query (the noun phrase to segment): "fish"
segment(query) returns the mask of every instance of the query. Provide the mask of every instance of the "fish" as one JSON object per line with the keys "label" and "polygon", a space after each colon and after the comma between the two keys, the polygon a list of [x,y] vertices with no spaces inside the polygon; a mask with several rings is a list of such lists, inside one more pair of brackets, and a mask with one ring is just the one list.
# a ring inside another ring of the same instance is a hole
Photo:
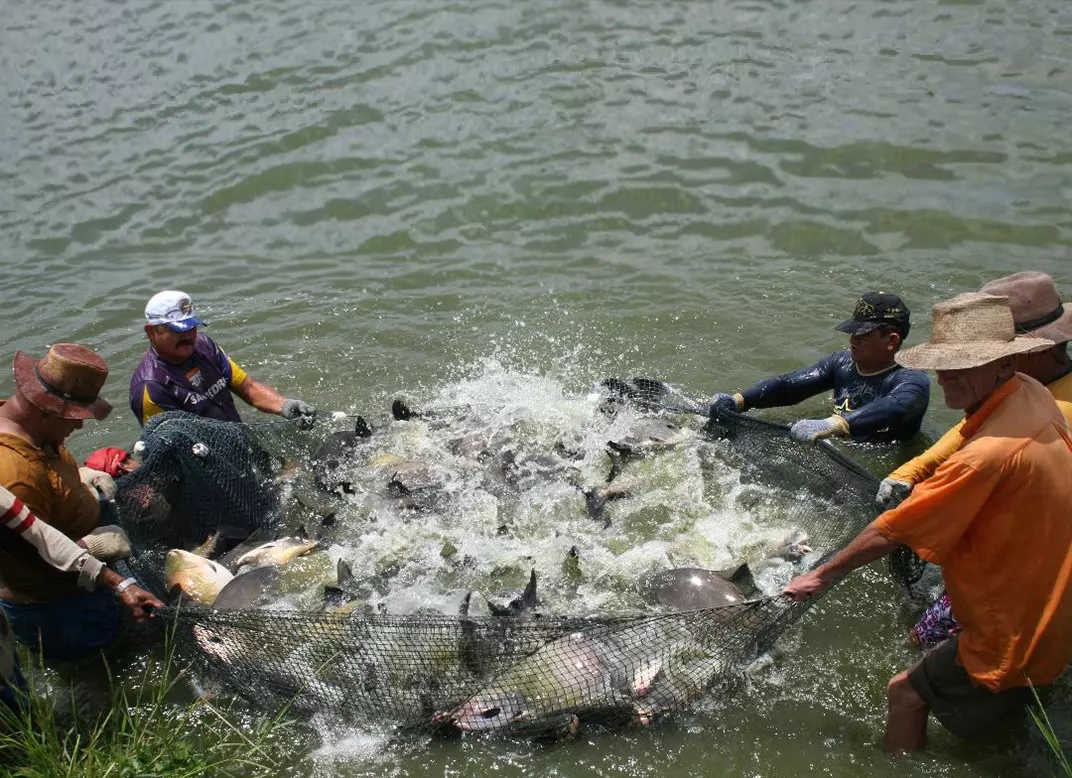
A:
{"label": "fish", "polygon": [[282,564],[272,564],[256,567],[243,567],[219,592],[211,606],[217,610],[237,610],[258,608],[273,604],[285,596],[296,595],[315,586],[327,590],[325,583],[334,579],[336,569],[325,554],[307,556]]}
{"label": "fish", "polygon": [[462,732],[495,732],[540,737],[562,732],[575,733],[585,721],[648,723],[703,691],[714,676],[696,679],[691,696],[684,692],[674,696],[668,693],[668,670],[713,657],[682,623],[666,619],[643,618],[626,622],[623,626],[574,632],[549,641],[508,668],[464,703],[435,717],[436,723],[449,723]]}
{"label": "fish", "polygon": [[585,487],[581,489],[586,501],[586,506],[589,517],[597,521],[602,521],[604,528],[611,526],[611,519],[604,517],[606,504],[611,501],[632,496],[633,483],[617,481],[600,487]]}
{"label": "fish", "polygon": [[260,607],[269,604],[278,598],[280,594],[279,590],[280,572],[277,567],[267,566],[257,568],[237,575],[221,589],[211,606],[217,610],[233,610]]}
{"label": "fish", "polygon": [[717,571],[688,567],[659,570],[641,577],[637,584],[637,589],[649,602],[678,610],[685,610],[716,607],[741,603],[747,600],[744,590],[755,591],[756,587],[747,563],[730,570]]}
{"label": "fish", "polygon": [[235,577],[225,567],[213,561],[181,549],[171,549],[165,558],[164,573],[167,589],[173,592],[177,590],[188,599],[197,604],[206,607],[211,607],[222,590]]}
{"label": "fish", "polygon": [[388,497],[396,501],[398,507],[404,510],[422,511],[430,509],[446,496],[449,476],[445,470],[436,466],[422,461],[413,460],[401,463],[394,468],[389,477],[386,488]]}
{"label": "fish", "polygon": [[536,591],[537,587],[537,577],[535,569],[531,569],[529,580],[523,592],[509,600],[505,605],[500,605],[489,600],[488,602],[492,615],[500,618],[511,617],[517,617],[527,612],[533,611],[538,603]]}
{"label": "fish", "polygon": [[627,402],[642,409],[686,413],[707,414],[706,406],[687,397],[677,388],[663,381],[641,377],[634,377],[629,379],[609,378],[604,379],[596,386],[595,391],[606,396],[607,400],[602,407],[605,412],[612,413]]}
{"label": "fish", "polygon": [[629,427],[626,433],[616,439],[608,440],[606,446],[615,453],[634,456],[642,456],[673,447],[690,439],[693,435],[690,431],[668,420],[660,418],[644,418]]}
{"label": "fish", "polygon": [[658,452],[667,450],[687,441],[694,436],[693,432],[665,419],[659,418],[644,418],[635,423],[622,436],[606,441],[606,450],[611,462],[611,470],[606,479],[609,484],[620,474],[624,459],[645,457]]}
{"label": "fish", "polygon": [[313,454],[311,460],[315,481],[324,491],[351,494],[355,491],[352,482],[341,474],[344,464],[353,458],[359,442],[372,437],[373,432],[364,418],[360,416],[355,418],[354,429],[338,431],[329,434]]}
{"label": "fish", "polygon": [[287,537],[265,543],[251,550],[234,560],[233,567],[236,571],[246,568],[254,569],[269,566],[281,566],[298,557],[303,556],[318,547],[318,542],[307,538],[293,537]]}

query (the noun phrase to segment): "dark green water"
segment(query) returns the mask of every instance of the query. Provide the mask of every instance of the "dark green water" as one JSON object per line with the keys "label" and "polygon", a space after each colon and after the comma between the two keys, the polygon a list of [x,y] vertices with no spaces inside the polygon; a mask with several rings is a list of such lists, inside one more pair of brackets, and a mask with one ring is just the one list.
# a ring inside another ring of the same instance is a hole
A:
{"label": "dark green water", "polygon": [[[867,288],[898,291],[916,313],[913,341],[925,336],[931,303],[1019,269],[1043,269],[1072,292],[1072,6],[1063,0],[1010,3],[894,0],[767,2],[336,2],[22,2],[0,2],[0,280],[4,305],[0,355],[71,339],[99,348],[114,370],[107,389],[118,411],[71,440],[75,453],[133,440],[137,427],[126,408],[126,383],[145,346],[140,311],[153,291],[177,287],[192,293],[213,334],[253,376],[328,409],[382,408],[399,391],[420,398],[493,362],[512,374],[551,375],[578,392],[598,376],[642,373],[670,379],[697,395],[733,390],[816,358],[844,343],[833,327]],[[774,664],[709,711],[670,726],[537,751],[521,744],[467,743],[386,749],[380,740],[339,737],[315,757],[323,772],[344,775],[973,775],[1046,774],[1026,726],[1007,738],[970,748],[939,735],[929,755],[899,762],[878,753],[886,679],[912,657],[900,641],[906,621],[895,591],[876,569],[845,584],[782,640]],[[925,429],[936,434],[956,418],[936,400]]]}

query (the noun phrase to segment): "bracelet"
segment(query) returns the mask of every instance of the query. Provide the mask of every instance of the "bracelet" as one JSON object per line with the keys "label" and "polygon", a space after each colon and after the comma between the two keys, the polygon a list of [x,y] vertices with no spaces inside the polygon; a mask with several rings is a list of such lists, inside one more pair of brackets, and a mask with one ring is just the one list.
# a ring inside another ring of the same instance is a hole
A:
{"label": "bracelet", "polygon": [[137,580],[132,577],[127,577],[118,584],[114,590],[115,594],[119,595],[129,587],[133,585],[137,585]]}

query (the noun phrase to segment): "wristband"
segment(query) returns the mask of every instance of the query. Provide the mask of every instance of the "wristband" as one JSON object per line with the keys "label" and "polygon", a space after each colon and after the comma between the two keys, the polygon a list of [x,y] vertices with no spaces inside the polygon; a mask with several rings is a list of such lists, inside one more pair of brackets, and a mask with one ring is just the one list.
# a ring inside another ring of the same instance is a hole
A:
{"label": "wristband", "polygon": [[137,584],[137,580],[132,577],[127,577],[120,582],[116,587],[114,591],[117,596],[131,586]]}

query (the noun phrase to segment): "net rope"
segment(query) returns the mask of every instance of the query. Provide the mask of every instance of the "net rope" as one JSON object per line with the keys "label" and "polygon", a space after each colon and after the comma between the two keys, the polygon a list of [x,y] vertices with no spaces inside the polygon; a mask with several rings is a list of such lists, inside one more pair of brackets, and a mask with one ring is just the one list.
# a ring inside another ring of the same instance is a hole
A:
{"label": "net rope", "polygon": [[[772,595],[716,608],[585,617],[527,614],[523,618],[454,616],[436,613],[388,615],[342,605],[309,612],[263,608],[216,610],[179,603],[168,606],[159,621],[174,625],[177,651],[206,679],[218,683],[266,710],[329,715],[339,719],[421,730],[449,727],[469,731],[538,735],[572,732],[581,722],[649,724],[692,703],[729,674],[763,652],[811,606]],[[212,421],[180,413],[164,413],[145,426],[142,467],[119,480],[120,516],[136,547],[132,565],[139,578],[162,597],[169,596],[161,572],[167,548],[194,548],[225,526],[242,533],[275,531],[293,502],[307,512],[309,500],[300,500],[301,484],[280,484],[281,462],[310,460],[315,438],[287,423],[237,424]],[[810,568],[839,550],[878,514],[874,501],[877,480],[828,443],[806,446],[790,439],[785,426],[731,412],[707,421],[705,430],[725,458],[740,471],[741,482],[773,487],[786,498],[779,504],[787,522],[806,530],[817,552],[806,559]],[[661,389],[639,399],[648,411],[700,414],[704,407]]]}

